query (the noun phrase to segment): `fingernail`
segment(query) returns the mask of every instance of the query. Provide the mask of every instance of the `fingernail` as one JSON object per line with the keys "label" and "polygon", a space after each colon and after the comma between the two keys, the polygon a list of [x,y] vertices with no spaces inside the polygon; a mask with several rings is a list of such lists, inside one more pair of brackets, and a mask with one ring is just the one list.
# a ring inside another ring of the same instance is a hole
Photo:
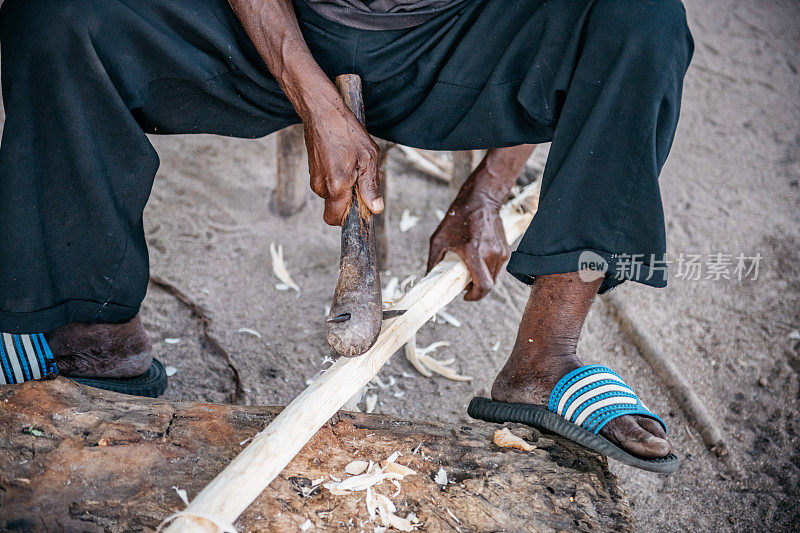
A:
{"label": "fingernail", "polygon": [[383,198],[379,198],[373,201],[373,211],[375,212],[379,212],[383,211],[385,205],[384,202]]}

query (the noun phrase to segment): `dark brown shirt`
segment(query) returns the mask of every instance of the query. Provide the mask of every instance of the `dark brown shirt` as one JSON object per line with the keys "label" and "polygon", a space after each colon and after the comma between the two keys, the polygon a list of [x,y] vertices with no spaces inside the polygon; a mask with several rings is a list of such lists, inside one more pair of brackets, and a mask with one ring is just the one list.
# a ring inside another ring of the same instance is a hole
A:
{"label": "dark brown shirt", "polygon": [[422,24],[435,16],[439,13],[465,0],[303,0],[322,16],[339,23],[353,27],[370,30],[383,30],[408,28]]}

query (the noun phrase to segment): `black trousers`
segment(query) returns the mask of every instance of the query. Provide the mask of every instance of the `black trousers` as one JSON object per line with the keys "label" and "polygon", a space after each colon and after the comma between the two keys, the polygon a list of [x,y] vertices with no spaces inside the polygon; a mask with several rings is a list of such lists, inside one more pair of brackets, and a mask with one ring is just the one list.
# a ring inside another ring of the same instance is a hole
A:
{"label": "black trousers", "polygon": [[[5,0],[0,15],[3,102],[7,113],[0,149],[0,331],[16,333],[46,332],[70,322],[116,322],[131,319],[138,311],[148,283],[148,256],[141,217],[160,161],[145,134],[211,133],[255,139],[300,121],[224,0]],[[353,72],[362,76],[369,131],[379,137],[416,147],[443,150],[483,148],[552,141],[537,214],[507,268],[526,283],[538,275],[578,270],[581,253],[594,252],[609,266],[604,289],[626,278],[663,287],[667,273],[653,267],[665,251],[664,222],[657,179],[670,147],[677,122],[683,79],[693,47],[680,0],[468,0],[421,26],[407,30],[367,32],[327,21],[298,1],[297,11],[302,31],[317,61],[329,76]],[[617,258],[625,254],[640,254],[644,264],[620,275]]]}

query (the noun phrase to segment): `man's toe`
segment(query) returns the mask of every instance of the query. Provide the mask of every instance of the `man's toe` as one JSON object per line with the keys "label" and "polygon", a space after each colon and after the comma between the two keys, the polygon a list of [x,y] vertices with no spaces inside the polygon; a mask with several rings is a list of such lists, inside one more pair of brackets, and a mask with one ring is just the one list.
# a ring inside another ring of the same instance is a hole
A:
{"label": "man's toe", "polygon": [[625,416],[613,420],[604,427],[601,434],[615,444],[632,454],[642,458],[651,459],[665,457],[670,453],[671,447],[665,436],[663,438],[644,428],[638,423],[637,419],[631,416]]}
{"label": "man's toe", "polygon": [[640,427],[647,431],[653,435],[662,439],[667,439],[667,436],[662,426],[655,420],[649,417],[637,416],[636,420]]}
{"label": "man's toe", "polygon": [[668,442],[670,447],[669,452],[675,454],[675,446],[671,439],[668,438],[666,433],[660,423],[651,418],[647,417],[637,416],[637,423],[644,429],[657,437],[664,439]]}

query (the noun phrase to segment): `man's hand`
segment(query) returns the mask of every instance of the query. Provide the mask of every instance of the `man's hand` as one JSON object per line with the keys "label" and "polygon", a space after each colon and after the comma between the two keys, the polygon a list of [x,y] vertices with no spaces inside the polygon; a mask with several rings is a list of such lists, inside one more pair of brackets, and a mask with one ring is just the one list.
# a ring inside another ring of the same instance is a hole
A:
{"label": "man's hand", "polygon": [[379,149],[364,128],[344,103],[335,87],[315,61],[303,38],[293,7],[292,0],[228,0],[231,6],[256,48],[303,122],[308,152],[312,190],[325,199],[324,221],[332,225],[341,225],[352,194],[353,186],[358,183],[359,192],[367,207],[374,213],[382,212],[384,204],[379,191],[378,161]]}
{"label": "man's hand", "polygon": [[459,255],[465,263],[473,281],[467,288],[466,301],[480,300],[493,288],[496,277],[510,255],[510,248],[507,244],[499,212],[501,206],[534,149],[535,145],[520,145],[506,148],[490,149],[483,160],[466,181],[437,229],[431,237],[428,270],[432,269],[444,256],[446,252],[451,251]]}
{"label": "man's hand", "polygon": [[451,251],[459,255],[466,265],[473,281],[468,285],[465,300],[474,301],[481,299],[493,288],[495,280],[505,262],[509,258],[511,251],[505,239],[505,235],[499,213],[501,203],[483,191],[477,189],[474,185],[467,182],[449,208],[444,218],[431,238],[428,265],[428,270],[432,269],[444,256],[446,252]]}
{"label": "man's hand", "polygon": [[378,167],[379,149],[365,129],[348,109],[344,109],[316,116],[305,123],[305,140],[308,152],[312,191],[325,200],[324,221],[330,225],[341,225],[352,197],[354,186],[357,182],[359,192],[367,207],[374,213],[381,213],[385,207],[379,186],[381,178]]}

